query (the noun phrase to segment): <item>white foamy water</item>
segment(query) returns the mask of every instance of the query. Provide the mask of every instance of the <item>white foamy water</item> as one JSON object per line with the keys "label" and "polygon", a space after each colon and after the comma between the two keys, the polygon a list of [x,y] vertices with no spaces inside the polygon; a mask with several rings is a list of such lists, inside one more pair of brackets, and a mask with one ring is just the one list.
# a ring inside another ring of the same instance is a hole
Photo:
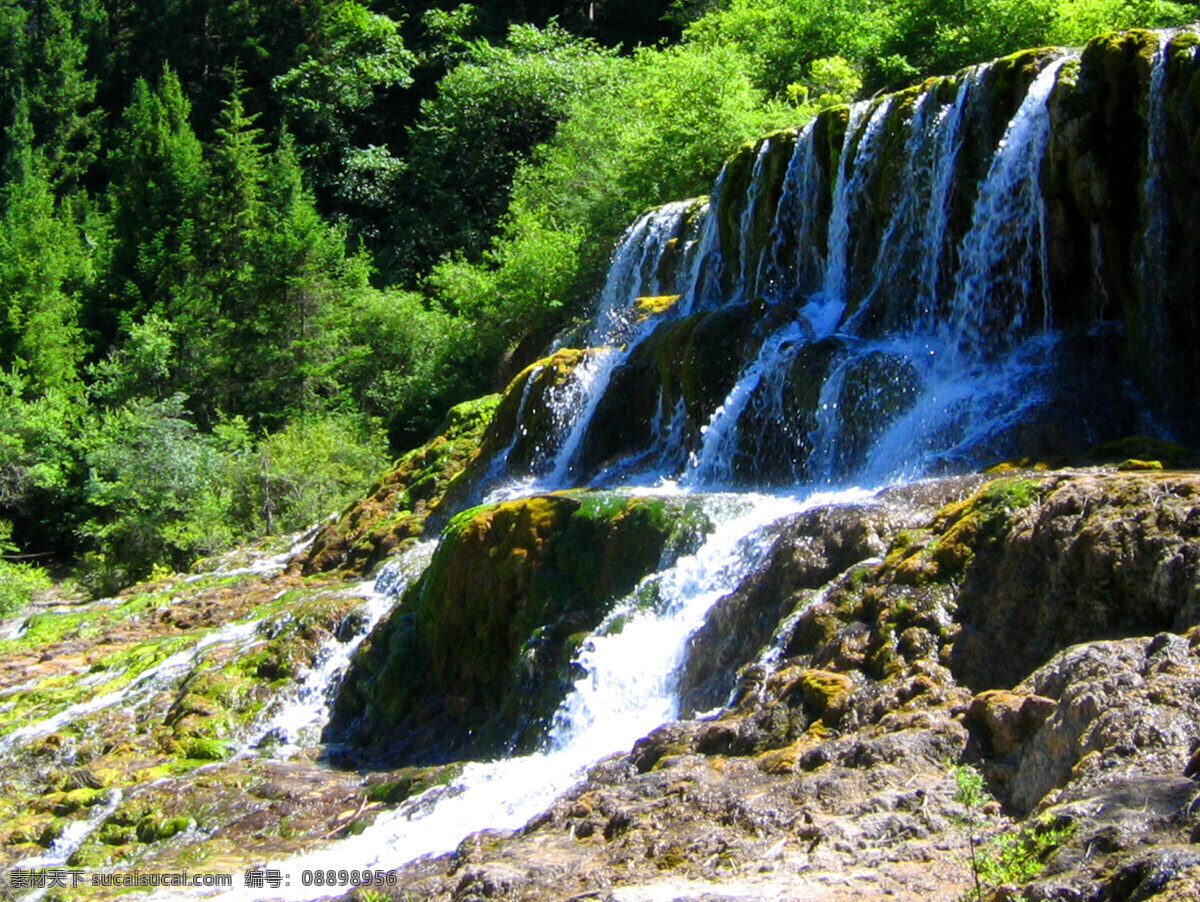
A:
{"label": "white foamy water", "polygon": [[312,666],[300,675],[288,695],[269,717],[252,731],[251,744],[256,745],[268,737],[283,744],[271,752],[275,756],[284,756],[299,751],[299,742],[314,743],[329,720],[336,693],[356,651],[377,624],[397,603],[406,588],[427,566],[436,546],[435,541],[426,541],[412,547],[386,565],[375,579],[362,582],[345,590],[343,594],[363,597],[365,601],[352,612],[356,620],[352,634],[341,630],[318,650]]}
{"label": "white foamy water", "polygon": [[[707,611],[764,560],[774,543],[767,528],[782,517],[822,504],[860,500],[869,493],[855,490],[844,493],[825,493],[805,499],[760,495],[714,496],[705,507],[718,526],[697,551],[647,579],[625,602],[620,603],[585,643],[577,662],[585,670],[560,708],[544,752],[497,761],[467,764],[456,779],[410,800],[382,815],[360,835],[271,865],[291,877],[291,887],[258,891],[243,889],[221,896],[225,899],[277,898],[306,899],[322,895],[317,888],[301,886],[298,877],[305,869],[392,869],[423,855],[453,850],[466,835],[481,829],[512,829],[520,827],[583,777],[587,767],[609,754],[629,749],[636,740],[677,715],[677,672],[685,653],[688,637],[702,624]],[[635,600],[649,596],[656,600],[648,608]]]}

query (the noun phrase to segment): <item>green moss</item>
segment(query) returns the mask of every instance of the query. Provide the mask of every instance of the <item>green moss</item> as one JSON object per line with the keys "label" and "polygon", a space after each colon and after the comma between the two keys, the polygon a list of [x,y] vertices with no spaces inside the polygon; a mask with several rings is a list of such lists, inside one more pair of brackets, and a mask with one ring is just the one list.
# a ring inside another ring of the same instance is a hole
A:
{"label": "green moss", "polygon": [[96,833],[96,839],[101,843],[112,846],[124,845],[136,841],[136,832],[133,827],[116,823],[104,823]]}
{"label": "green moss", "polygon": [[54,813],[59,816],[69,815],[81,809],[91,807],[104,801],[107,796],[107,792],[103,790],[84,788],[80,788],[65,792],[56,794],[46,801],[52,801]]}
{"label": "green moss", "polygon": [[451,718],[487,742],[512,729],[532,742],[566,690],[570,662],[578,647],[578,635],[596,627],[615,600],[627,594],[665,559],[692,547],[709,525],[693,499],[638,498],[614,492],[569,492],[542,495],[467,509],[450,520],[429,568],[374,636],[360,674],[350,681],[350,692],[375,724],[393,727],[428,706],[430,698],[445,698]]}
{"label": "green moss", "polygon": [[194,821],[188,817],[180,816],[172,817],[147,817],[138,822],[136,829],[136,836],[139,842],[146,843],[152,843],[159,842],[186,831],[194,826]]}
{"label": "green moss", "polygon": [[1152,461],[1140,460],[1131,458],[1117,464],[1117,469],[1121,471],[1159,471],[1163,470],[1163,464],[1156,460]]}
{"label": "green moss", "polygon": [[[310,575],[343,568],[356,571],[366,570],[391,553],[423,533],[426,519],[478,458],[486,454],[487,436],[495,431],[488,428],[496,416],[514,416],[519,397],[514,400],[507,391],[503,396],[495,394],[468,401],[451,408],[437,436],[425,445],[406,454],[397,461],[390,472],[371,488],[364,499],[347,507],[337,521],[324,527],[318,534],[302,566],[304,573]],[[530,379],[532,372],[530,368],[514,381]]]}
{"label": "green moss", "polygon": [[180,752],[184,758],[196,761],[216,761],[223,760],[231,753],[228,743],[222,740],[200,737],[186,739],[180,746]]}
{"label": "green moss", "polygon": [[666,294],[668,295],[645,296],[636,298],[634,303],[639,321],[643,321],[662,314],[671,309],[682,296],[678,294]]}
{"label": "green moss", "polygon": [[801,693],[806,705],[810,708],[816,718],[823,718],[838,710],[845,699],[853,690],[854,686],[853,680],[845,674],[818,670],[805,670],[801,676],[799,682]]}

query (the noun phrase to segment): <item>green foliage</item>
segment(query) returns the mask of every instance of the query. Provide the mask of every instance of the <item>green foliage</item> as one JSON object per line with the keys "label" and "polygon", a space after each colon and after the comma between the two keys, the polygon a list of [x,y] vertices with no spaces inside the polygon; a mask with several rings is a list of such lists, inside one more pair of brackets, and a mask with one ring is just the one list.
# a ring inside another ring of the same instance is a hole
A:
{"label": "green foliage", "polygon": [[87,47],[79,32],[84,23],[72,15],[71,7],[79,5],[60,0],[41,4],[34,19],[38,39],[32,43],[29,73],[26,77],[33,123],[48,163],[48,175],[51,185],[57,190],[78,185],[98,158],[100,139],[99,129],[104,112],[94,107],[97,88],[97,81],[88,75],[86,65]]}
{"label": "green foliage", "polygon": [[[1041,874],[1049,856],[1074,834],[1074,824],[1058,826],[1053,816],[1045,816],[1018,828],[1000,833],[983,844],[979,853],[979,874],[982,884],[993,888],[1007,884],[1020,884],[1028,882]],[[980,902],[980,897],[974,893],[964,894],[963,902]]]}
{"label": "green foliage", "polygon": [[180,571],[196,559],[257,536],[301,529],[332,513],[361,491],[386,464],[378,435],[345,415],[294,420],[283,430],[255,441],[244,420],[234,419],[218,425],[211,436],[200,433],[186,418],[184,397],[175,395],[162,400],[135,398],[107,412],[87,430],[84,440],[89,471],[84,494],[93,514],[78,530],[91,550],[85,559],[84,585],[96,593],[109,593],[148,576],[157,564]]}
{"label": "green foliage", "polygon": [[95,309],[93,317],[105,338],[113,339],[120,318],[143,316],[152,311],[185,324],[189,296],[185,286],[199,274],[199,233],[209,176],[202,145],[190,124],[191,108],[176,72],[165,67],[154,90],[143,78],[135,84],[131,100],[122,117],[110,163],[116,176],[110,192],[113,205],[113,243],[108,281],[111,300]]}
{"label": "green foliage", "polygon": [[0,617],[20,612],[28,605],[34,593],[49,588],[50,580],[45,570],[30,563],[9,559],[18,549],[10,541],[13,524],[0,519]]}
{"label": "green foliage", "polygon": [[966,823],[971,868],[974,884],[973,897],[977,902],[981,902],[983,892],[981,864],[976,833],[979,823],[980,810],[990,797],[986,791],[982,775],[974,768],[969,765],[958,765],[951,768],[955,784],[954,800],[965,807],[967,812]]}
{"label": "green foliage", "polygon": [[787,93],[789,101],[801,109],[806,118],[828,108],[852,102],[862,89],[863,81],[861,74],[851,63],[841,56],[834,56],[814,60],[810,67],[810,76],[807,82],[788,84]]}
{"label": "green foliage", "polygon": [[[229,450],[221,475],[206,489],[219,500],[227,500],[228,510],[217,522],[231,524],[241,538],[258,535],[293,531],[312,525],[338,510],[365,488],[387,464],[379,435],[350,417],[333,415],[295,420],[284,429],[262,439],[253,450],[233,425],[221,436]],[[204,525],[196,516],[178,532],[185,537]]]}
{"label": "green foliage", "polygon": [[1041,873],[1049,856],[1074,834],[1074,823],[1059,824],[1053,816],[1046,815],[1019,827],[1001,832],[981,843],[976,835],[981,825],[982,809],[992,798],[979,771],[969,765],[956,765],[950,769],[955,785],[954,800],[967,809],[966,822],[974,887],[960,898],[960,902],[983,902],[985,891],[1007,884],[1021,884],[1033,879]]}
{"label": "green foliage", "polygon": [[63,392],[31,393],[28,379],[20,374],[0,370],[0,516],[20,523],[18,531],[26,545],[21,550],[43,550],[48,545],[55,550],[69,550],[71,515],[78,501],[74,485],[78,467],[78,424],[84,412],[79,399]]}
{"label": "green foliage", "polygon": [[955,784],[954,800],[968,809],[968,813],[974,813],[992,798],[987,792],[982,774],[977,770],[969,765],[959,765],[952,768],[952,774]]}
{"label": "green foliage", "polygon": [[614,69],[611,82],[576,97],[567,118],[536,159],[523,165],[515,175],[510,217],[494,257],[502,269],[526,258],[517,250],[534,236],[557,233],[573,245],[572,237],[587,234],[588,242],[579,245],[579,261],[569,279],[562,279],[554,300],[573,312],[600,282],[612,246],[629,221],[645,207],[704,192],[731,147],[780,123],[790,116],[782,107],[766,106],[751,82],[745,59],[729,46],[690,46],[639,50]]}
{"label": "green foliage", "polygon": [[806,84],[814,60],[838,56],[861,65],[882,56],[884,39],[895,29],[892,4],[878,0],[732,0],[690,24],[685,33],[685,39],[704,46],[734,46],[751,66],[755,83],[771,93],[783,95],[790,84]]}
{"label": "green foliage", "polygon": [[1200,11],[1200,5],[1193,3],[1165,2],[1161,0],[1066,0],[1057,4],[1057,13],[1046,35],[1051,43],[1081,44],[1094,35],[1104,31],[1135,27],[1164,27],[1186,23],[1195,19]]}
{"label": "green foliage", "polygon": [[441,308],[429,305],[423,296],[413,292],[365,290],[352,295],[347,303],[332,310],[326,324],[337,341],[339,356],[336,363],[337,380],[347,402],[367,416],[386,424],[393,447],[410,447],[420,442],[440,421],[448,407],[461,398],[482,392],[486,387],[480,373],[486,374],[487,363],[471,366],[483,353],[466,343],[467,327]]}
{"label": "green foliage", "polygon": [[189,516],[194,501],[217,474],[220,460],[212,447],[185,417],[185,397],[177,394],[160,401],[139,398],[103,414],[86,427],[84,439],[88,472],[84,496],[95,513],[79,528],[80,536],[96,550],[88,560],[87,585],[102,594],[113,591],[148,575],[156,563],[166,563],[180,570],[194,558],[221,545],[205,536],[188,535],[182,543],[176,527]]}
{"label": "green foliage", "polygon": [[281,101],[292,130],[298,134],[315,183],[333,198],[340,209],[356,210],[359,217],[377,217],[399,173],[400,163],[379,140],[386,120],[379,99],[412,83],[411,71],[417,60],[404,45],[397,22],[353,0],[342,0],[325,8],[315,25],[316,34],[309,57],[273,80],[272,86]]}
{"label": "green foliage", "polygon": [[408,85],[411,80],[409,71],[415,59],[405,48],[396,22],[383,15],[374,13],[353,0],[344,0],[339,4],[328,7],[316,24],[318,35],[315,52],[298,65],[276,79],[274,84],[292,115],[310,122],[313,128],[344,138],[351,134],[351,124],[344,118],[350,113],[361,113],[372,105],[377,89]]}
{"label": "green foliage", "polygon": [[[79,294],[92,274],[71,203],[56,203],[47,174],[48,168],[40,150],[19,144],[11,149],[9,181],[0,193],[0,362],[27,373],[32,392],[69,389],[76,383],[77,367],[84,350],[78,326]],[[16,131],[23,132],[24,108],[18,105]]]}
{"label": "green foliage", "polygon": [[462,45],[464,58],[439,81],[436,95],[422,102],[419,116],[409,131],[408,171],[401,183],[402,193],[390,224],[391,246],[384,253],[386,271],[393,273],[427,272],[438,258],[453,251],[474,262],[480,261],[508,205],[510,184],[517,168],[539,143],[546,141],[566,117],[577,95],[606,81],[617,62],[613,54],[552,24],[542,30],[528,25],[514,26],[500,46],[480,41]]}
{"label": "green foliage", "polygon": [[794,96],[804,88],[815,98],[820,75],[812,68],[817,60],[840,56],[863,75],[865,89],[898,88],[924,75],[949,73],[961,67],[1021,49],[1052,43],[1079,43],[1098,32],[1133,26],[1161,26],[1184,23],[1200,12],[1199,4],[1138,0],[730,0],[693,19],[685,30],[685,39],[705,45],[727,44],[735,46],[752,64],[756,84],[773,94]]}

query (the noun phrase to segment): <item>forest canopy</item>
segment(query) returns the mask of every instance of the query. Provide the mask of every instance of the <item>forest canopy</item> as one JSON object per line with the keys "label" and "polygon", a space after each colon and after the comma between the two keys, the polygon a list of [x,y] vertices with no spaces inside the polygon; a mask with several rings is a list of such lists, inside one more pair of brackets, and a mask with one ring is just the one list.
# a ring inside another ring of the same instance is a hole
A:
{"label": "forest canopy", "polygon": [[452,404],[495,388],[501,358],[540,343],[587,310],[621,229],[645,207],[704,192],[723,160],[739,143],[769,129],[800,124],[821,109],[1028,46],[1080,42],[1105,28],[1176,25],[1200,17],[1200,3],[1128,0],[590,0],[452,3],[339,0],[163,0],[0,0],[0,554],[0,613],[15,608],[46,583],[43,568],[69,568],[90,592],[106,592],[257,536],[300,528],[337,509],[398,453],[424,440]]}

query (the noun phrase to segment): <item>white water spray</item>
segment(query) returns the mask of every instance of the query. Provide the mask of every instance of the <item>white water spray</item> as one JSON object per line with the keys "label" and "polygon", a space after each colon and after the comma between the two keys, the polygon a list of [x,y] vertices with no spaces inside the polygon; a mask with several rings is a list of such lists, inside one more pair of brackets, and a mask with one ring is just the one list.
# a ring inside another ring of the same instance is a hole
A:
{"label": "white water spray", "polygon": [[[818,495],[801,502],[793,498],[756,495],[712,496],[705,508],[718,525],[699,550],[652,577],[613,612],[584,644],[577,663],[586,671],[558,710],[545,752],[492,762],[467,764],[455,780],[412,799],[380,817],[360,835],[273,865],[288,875],[319,869],[391,869],[426,854],[450,851],[469,833],[482,829],[513,829],[520,827],[580,779],[591,764],[610,753],[629,749],[635,740],[678,714],[677,673],[690,638],[714,603],[737,586],[771,551],[770,525],[782,517],[837,500],[861,500],[861,491],[842,496]],[[291,887],[264,891],[270,898],[306,899],[314,892],[294,882]],[[241,890],[221,898],[256,898],[253,890]],[[656,602],[648,608],[636,600],[654,594]]]}

